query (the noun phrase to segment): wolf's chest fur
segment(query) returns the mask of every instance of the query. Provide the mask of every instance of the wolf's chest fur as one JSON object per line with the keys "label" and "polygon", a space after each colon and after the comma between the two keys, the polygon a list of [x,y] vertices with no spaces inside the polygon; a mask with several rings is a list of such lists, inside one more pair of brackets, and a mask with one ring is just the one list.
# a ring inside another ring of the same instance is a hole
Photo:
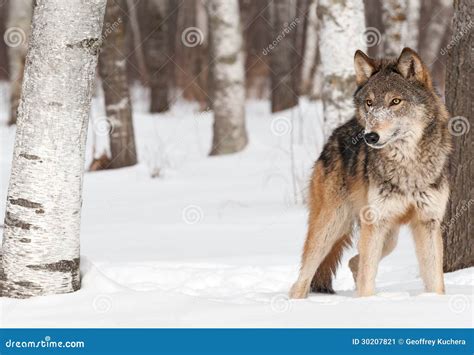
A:
{"label": "wolf's chest fur", "polygon": [[394,193],[409,194],[413,192],[426,190],[435,185],[440,175],[444,162],[444,156],[436,156],[435,152],[430,152],[423,154],[418,147],[413,147],[408,149],[395,146],[386,151],[377,155],[378,159],[374,160],[374,172],[372,182],[381,186],[388,185]]}

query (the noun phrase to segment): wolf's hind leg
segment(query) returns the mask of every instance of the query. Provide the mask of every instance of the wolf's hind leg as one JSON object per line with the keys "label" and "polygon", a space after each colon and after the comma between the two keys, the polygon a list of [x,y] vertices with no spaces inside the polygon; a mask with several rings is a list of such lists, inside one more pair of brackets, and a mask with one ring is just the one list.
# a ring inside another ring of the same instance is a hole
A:
{"label": "wolf's hind leg", "polygon": [[332,280],[336,273],[336,271],[342,257],[343,252],[345,248],[351,245],[350,234],[346,234],[336,242],[329,253],[318,268],[312,280],[311,285],[311,291],[318,293],[326,293],[333,294],[335,293],[332,286]]}
{"label": "wolf's hind leg", "polygon": [[[394,227],[388,232],[385,238],[381,258],[383,258],[390,254],[395,248],[397,244],[399,231],[399,227]],[[357,281],[357,277],[359,264],[359,253],[349,260],[349,268],[351,269],[355,283]]]}
{"label": "wolf's hind leg", "polygon": [[306,298],[310,290],[311,281],[317,270],[320,265],[331,251],[334,245],[343,234],[347,226],[348,217],[347,208],[340,206],[334,211],[321,211],[314,217],[310,216],[310,220],[302,258],[302,263],[298,279],[293,286],[290,292],[290,298]]}

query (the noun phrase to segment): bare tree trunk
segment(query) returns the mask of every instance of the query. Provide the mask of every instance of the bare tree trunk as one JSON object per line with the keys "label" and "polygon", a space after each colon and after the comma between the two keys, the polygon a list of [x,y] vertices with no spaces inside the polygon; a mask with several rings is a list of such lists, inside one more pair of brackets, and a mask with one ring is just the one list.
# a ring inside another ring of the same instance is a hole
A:
{"label": "bare tree trunk", "polygon": [[357,49],[365,50],[363,41],[354,40],[354,34],[363,34],[365,28],[364,9],[362,0],[357,0],[342,2],[338,0],[320,0],[318,6],[318,18],[320,22],[320,36],[319,47],[321,58],[322,71],[324,80],[323,85],[324,135],[327,139],[334,129],[351,118],[354,114],[353,109],[352,96],[355,89],[355,76],[353,70],[353,60],[354,54]]}
{"label": "bare tree trunk", "polygon": [[30,34],[31,21],[33,10],[33,0],[10,0],[8,4],[8,18],[6,31],[4,36],[5,42],[8,48],[9,70],[10,86],[10,117],[8,123],[10,125],[16,124],[18,105],[19,105],[25,60]]}
{"label": "bare tree trunk", "polygon": [[435,84],[443,91],[445,76],[446,56],[447,48],[445,47],[450,37],[450,21],[453,15],[452,0],[422,0],[421,7],[420,25],[419,50],[420,55],[431,71]]}
{"label": "bare tree trunk", "polygon": [[141,22],[142,28],[142,37],[149,78],[150,82],[151,98],[150,112],[155,113],[168,111],[170,106],[169,97],[169,69],[168,71],[169,36],[167,16],[168,14],[168,0],[146,0],[143,5],[138,8],[141,10],[140,16],[143,21]]}
{"label": "bare tree trunk", "polygon": [[2,296],[25,298],[33,296],[71,292],[80,289],[79,254],[79,237],[85,144],[92,91],[101,39],[101,32],[106,0],[37,0],[33,18],[32,35],[29,48],[20,104],[10,184],[8,189],[0,275],[0,291]]}
{"label": "bare tree trunk", "polygon": [[364,35],[363,40],[366,44],[368,48],[367,49],[369,56],[375,58],[384,56],[384,43],[382,39],[385,33],[385,25],[382,19],[382,2],[379,0],[364,0],[366,28]]}
{"label": "bare tree trunk", "polygon": [[296,35],[296,28],[301,21],[296,15],[296,0],[274,0],[270,8],[273,27],[273,37],[272,42],[268,47],[267,51],[270,55],[271,83],[271,108],[272,112],[276,112],[288,109],[298,104],[298,98],[297,89],[294,84],[294,73],[297,69],[297,62],[296,60],[298,53],[295,47]]}
{"label": "bare tree trunk", "polygon": [[399,55],[404,46],[406,46],[407,34],[408,36],[407,20],[408,0],[387,0],[382,2],[382,19],[385,25],[384,48],[384,55],[388,57],[395,57]]}
{"label": "bare tree trunk", "polygon": [[206,4],[209,18],[211,57],[211,68],[213,88],[213,100],[214,120],[212,149],[209,155],[218,155],[232,153],[240,151],[247,145],[248,141],[245,125],[245,80],[242,35],[241,31],[238,0],[208,0]]}
{"label": "bare tree trunk", "polygon": [[307,26],[306,31],[306,40],[301,71],[301,94],[308,94],[311,90],[312,82],[312,73],[315,66],[317,48],[318,38],[318,34],[317,7],[317,0],[311,0],[308,10]]}
{"label": "bare tree trunk", "polygon": [[118,168],[135,165],[137,160],[132,115],[131,103],[126,73],[126,60],[125,56],[126,50],[125,44],[126,14],[123,12],[126,7],[126,0],[107,0],[107,8],[104,22],[103,39],[103,44],[99,59],[99,71],[102,81],[105,100],[107,119],[110,126],[109,132],[110,150],[111,154],[108,168]]}
{"label": "bare tree trunk", "polygon": [[474,9],[471,0],[455,0],[454,5],[455,10],[453,24],[453,31],[456,35],[456,40],[450,50],[447,63],[446,98],[448,108],[453,117],[450,121],[448,127],[454,138],[454,151],[450,160],[451,186],[451,197],[443,227],[445,252],[444,253],[444,271],[451,271],[474,266],[474,186],[473,182],[474,170],[474,72],[472,68],[472,53],[474,49],[474,34],[473,27]]}
{"label": "bare tree trunk", "polygon": [[408,0],[407,15],[407,36],[405,45],[415,50],[418,50],[419,34],[419,25],[421,5],[421,0]]}
{"label": "bare tree trunk", "polygon": [[130,32],[132,36],[132,51],[136,59],[140,80],[144,84],[148,83],[149,79],[144,55],[143,51],[142,40],[138,19],[137,12],[137,6],[140,6],[133,0],[127,0],[127,7],[129,19],[128,24],[130,28]]}
{"label": "bare tree trunk", "polygon": [[297,21],[297,25],[295,28],[295,43],[294,64],[296,68],[292,71],[293,83],[293,87],[296,92],[297,96],[301,95],[303,87],[302,86],[302,74],[303,60],[305,51],[307,35],[308,20],[309,12],[310,0],[296,0],[295,18],[293,20]]}

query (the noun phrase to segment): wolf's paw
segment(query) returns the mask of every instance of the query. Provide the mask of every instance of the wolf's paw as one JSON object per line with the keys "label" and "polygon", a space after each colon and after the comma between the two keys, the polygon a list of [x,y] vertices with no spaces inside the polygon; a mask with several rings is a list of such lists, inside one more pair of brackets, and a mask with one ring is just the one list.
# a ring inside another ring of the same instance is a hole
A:
{"label": "wolf's paw", "polygon": [[309,289],[308,285],[302,285],[299,283],[295,283],[292,287],[290,291],[289,296],[292,299],[302,299],[307,298],[309,293]]}

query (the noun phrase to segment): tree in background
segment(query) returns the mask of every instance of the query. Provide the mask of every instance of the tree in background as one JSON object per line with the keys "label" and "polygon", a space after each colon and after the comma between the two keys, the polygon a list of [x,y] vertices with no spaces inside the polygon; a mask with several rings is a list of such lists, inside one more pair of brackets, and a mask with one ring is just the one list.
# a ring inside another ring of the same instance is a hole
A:
{"label": "tree in background", "polygon": [[211,54],[211,71],[213,88],[212,103],[214,114],[213,139],[210,155],[216,155],[232,153],[242,150],[247,145],[248,141],[245,123],[245,80],[243,46],[239,12],[238,0],[208,0],[206,3],[209,21]]}
{"label": "tree in background", "polygon": [[169,39],[170,35],[168,29],[168,0],[148,0],[139,2],[138,10],[138,14],[141,30],[145,60],[147,67],[151,95],[150,112],[155,113],[168,111],[170,106],[169,93],[169,55]]}
{"label": "tree in background", "polygon": [[420,11],[421,9],[421,0],[408,0],[407,11],[407,22],[406,26],[407,30],[407,35],[405,39],[405,43],[404,45],[417,51],[418,50],[419,36]]}
{"label": "tree in background", "polygon": [[303,56],[301,72],[301,88],[300,92],[303,94],[306,94],[311,91],[312,81],[312,73],[315,66],[316,57],[317,51],[318,35],[317,30],[318,30],[317,11],[316,12],[317,4],[317,0],[311,0],[308,9],[307,21],[306,26],[306,39],[305,48]]}
{"label": "tree in background", "polygon": [[473,223],[474,217],[474,186],[473,182],[474,170],[474,114],[473,110],[474,94],[474,72],[472,66],[472,54],[474,39],[473,23],[474,11],[471,0],[455,0],[454,5],[455,10],[452,29],[456,39],[451,42],[452,46],[449,52],[447,63],[446,98],[447,106],[452,116],[448,128],[453,135],[454,149],[450,162],[451,184],[451,197],[448,207],[443,230],[445,250],[444,255],[444,270],[448,272],[474,266],[474,227]]}
{"label": "tree in background", "polygon": [[103,36],[103,43],[99,59],[99,73],[102,80],[105,102],[107,119],[110,126],[109,132],[110,150],[110,161],[107,168],[118,168],[135,165],[137,161],[130,96],[126,74],[125,39],[125,30],[127,27],[125,22],[127,17],[123,9],[127,9],[125,0],[107,0],[107,8],[104,23]]}
{"label": "tree in background", "polygon": [[79,250],[79,237],[85,145],[92,91],[101,39],[102,23],[106,5],[106,0],[50,0],[38,1],[34,11],[32,33],[27,58],[19,112],[10,182],[7,199],[0,274],[0,294],[4,296],[22,298],[40,295],[71,292],[80,289]]}
{"label": "tree in background", "polygon": [[407,15],[408,7],[408,0],[387,0],[382,2],[382,20],[385,26],[385,33],[383,45],[384,49],[384,56],[391,57],[397,57],[405,46],[408,35]]}
{"label": "tree in background", "polygon": [[8,14],[7,27],[4,38],[8,48],[9,71],[10,87],[10,117],[8,123],[11,125],[16,124],[18,107],[20,99],[23,74],[28,43],[28,39],[30,35],[31,20],[33,11],[33,0],[10,0],[8,3]]}
{"label": "tree in background", "polygon": [[324,115],[324,134],[327,139],[334,129],[351,118],[353,114],[352,96],[355,89],[355,76],[353,68],[353,59],[356,49],[366,50],[364,41],[355,39],[353,34],[363,34],[365,29],[364,8],[362,0],[356,0],[343,2],[336,0],[320,0],[318,6],[318,18],[320,22],[320,34],[319,47],[323,77],[324,78],[322,96]]}
{"label": "tree in background", "polygon": [[296,8],[296,0],[274,0],[268,8],[271,12],[271,16],[273,27],[273,39],[267,50],[270,54],[271,88],[271,108],[272,112],[276,112],[294,107],[298,104],[298,89],[295,85],[294,76],[298,73],[297,68],[298,52],[295,47],[296,43],[296,27],[304,22],[297,17]]}
{"label": "tree in background", "polygon": [[453,0],[421,0],[420,28],[419,45],[418,49],[420,55],[429,68],[436,84],[440,87],[441,91],[444,86],[446,61],[446,56],[441,53],[442,48],[446,46],[451,37],[450,24],[450,20],[453,15]]}

